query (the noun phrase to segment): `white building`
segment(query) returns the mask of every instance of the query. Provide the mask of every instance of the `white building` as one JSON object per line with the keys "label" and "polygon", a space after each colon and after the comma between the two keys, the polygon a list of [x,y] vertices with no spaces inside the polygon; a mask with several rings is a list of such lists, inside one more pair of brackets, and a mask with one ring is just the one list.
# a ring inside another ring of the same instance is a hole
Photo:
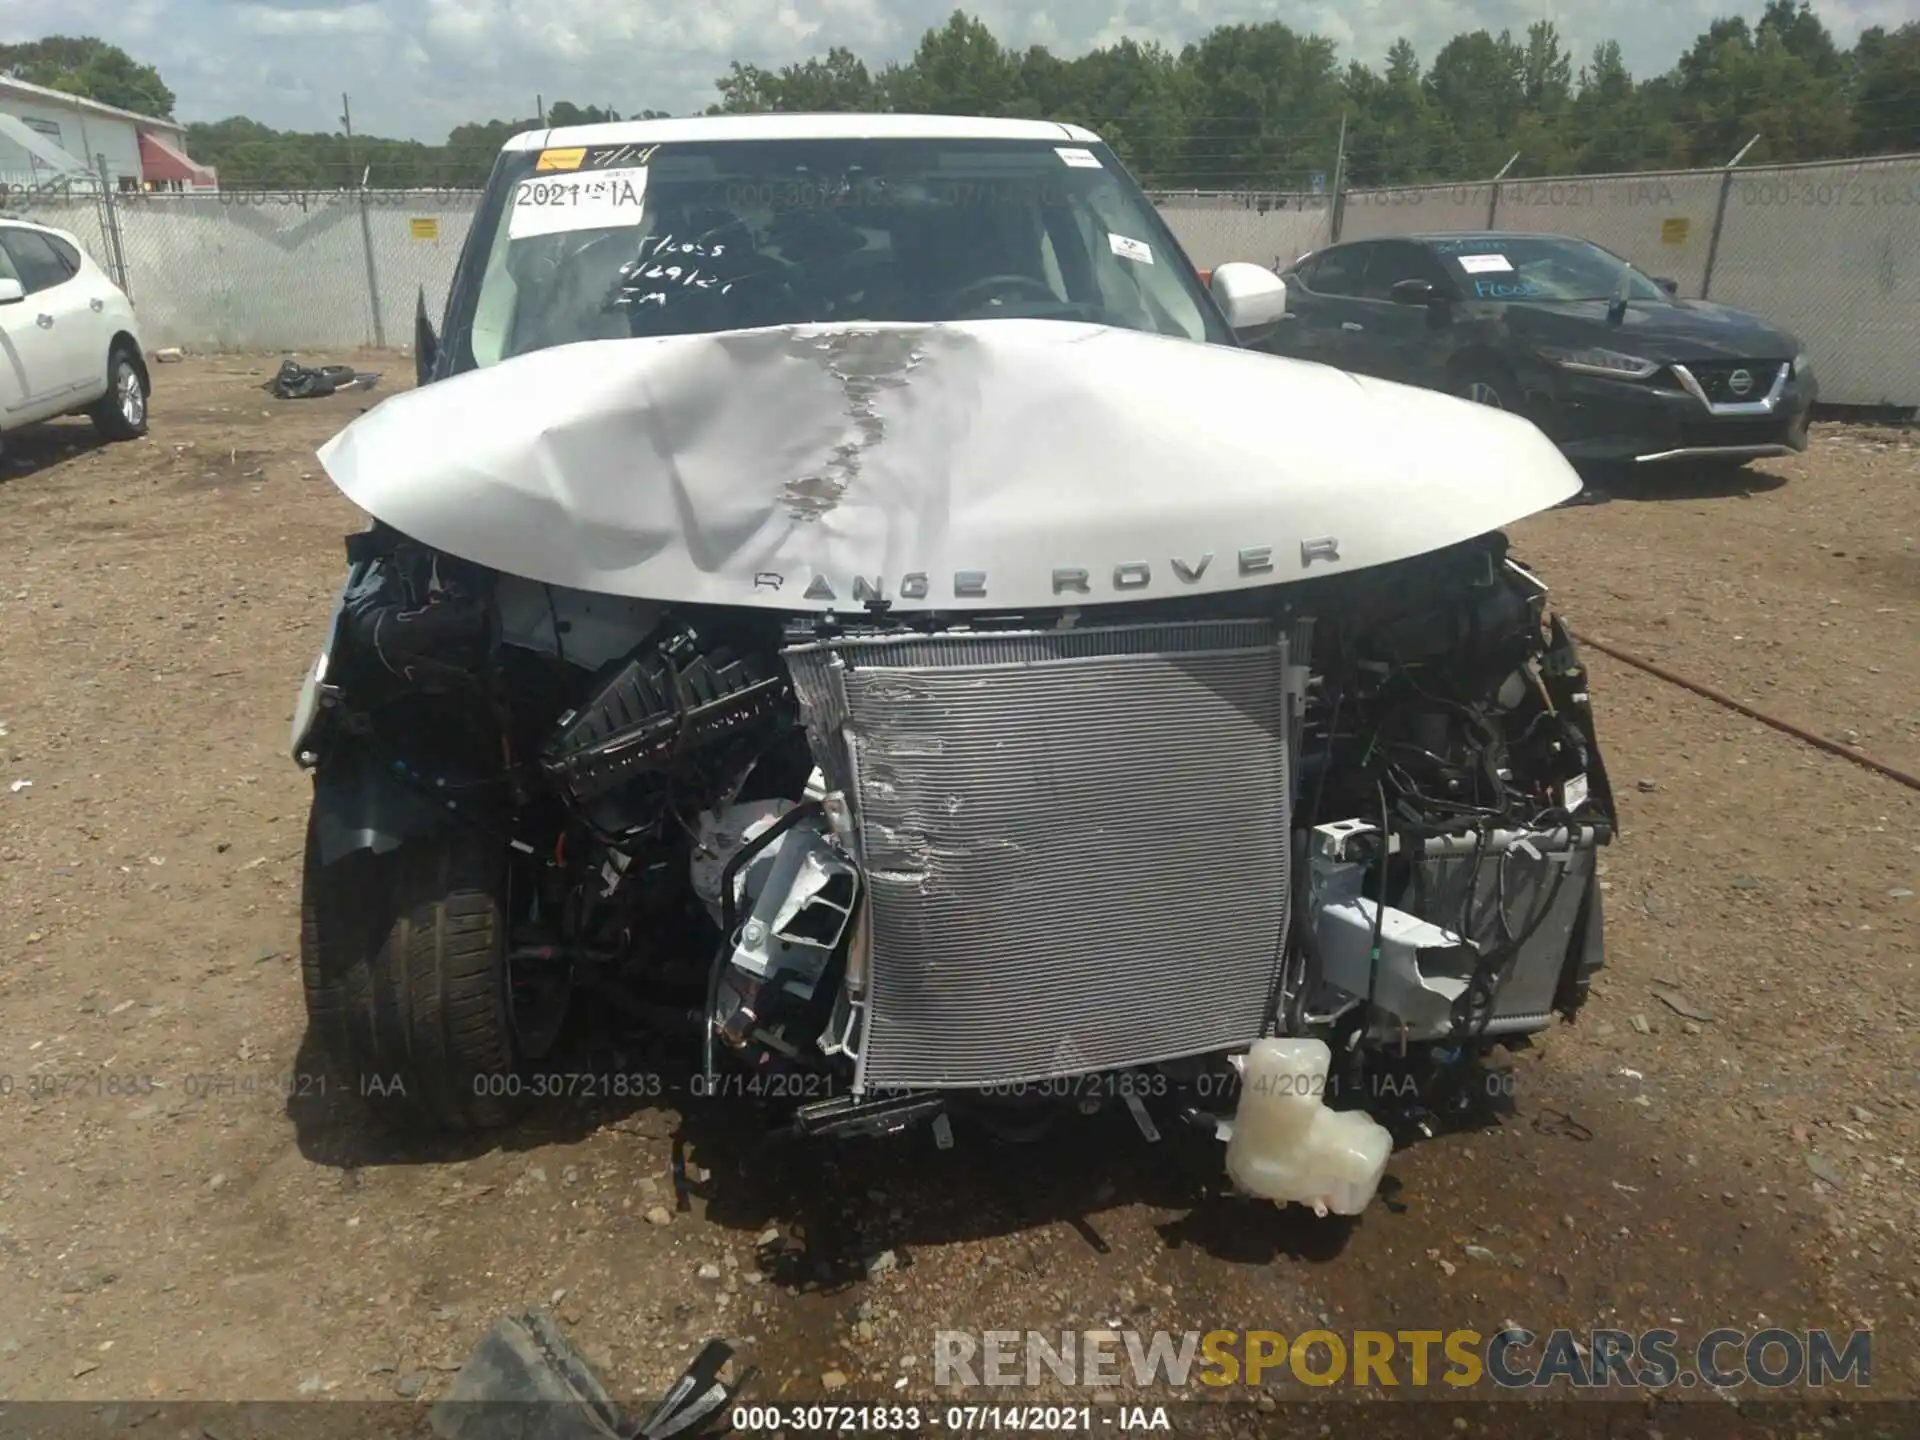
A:
{"label": "white building", "polygon": [[71,180],[97,184],[102,162],[112,188],[131,191],[184,191],[217,189],[216,172],[187,156],[184,127],[175,122],[147,116],[0,75],[0,190],[39,187]]}

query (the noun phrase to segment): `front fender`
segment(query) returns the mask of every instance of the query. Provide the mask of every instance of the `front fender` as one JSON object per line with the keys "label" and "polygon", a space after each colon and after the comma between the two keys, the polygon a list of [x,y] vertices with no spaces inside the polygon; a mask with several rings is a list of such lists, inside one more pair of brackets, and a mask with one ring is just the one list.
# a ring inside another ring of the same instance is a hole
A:
{"label": "front fender", "polygon": [[369,754],[353,745],[339,746],[316,768],[312,801],[320,865],[330,865],[357,850],[370,850],[377,855],[393,852],[404,842],[436,834],[457,821],[425,796],[382,768]]}

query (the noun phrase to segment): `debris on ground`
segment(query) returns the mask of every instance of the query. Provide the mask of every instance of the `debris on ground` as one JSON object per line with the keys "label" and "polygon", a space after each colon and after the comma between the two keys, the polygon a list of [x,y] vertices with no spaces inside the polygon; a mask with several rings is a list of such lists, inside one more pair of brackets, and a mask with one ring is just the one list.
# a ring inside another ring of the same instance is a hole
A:
{"label": "debris on ground", "polygon": [[1657,984],[1649,987],[1653,996],[1681,1016],[1689,1020],[1710,1023],[1715,1019],[1713,1013],[1691,1001],[1685,994],[1671,987]]}
{"label": "debris on ground", "polygon": [[535,1310],[501,1318],[456,1373],[445,1396],[433,1405],[430,1424],[441,1440],[511,1440],[538,1435],[544,1440],[616,1440],[715,1433],[729,1422],[729,1405],[756,1373],[748,1366],[730,1383],[720,1378],[734,1351],[724,1342],[710,1339],[652,1412],[636,1424],[614,1400],[588,1362],[543,1312]]}
{"label": "debris on ground", "polygon": [[280,399],[320,398],[345,391],[372,388],[380,378],[380,372],[360,372],[347,365],[302,366],[292,359],[285,359],[273,378],[260,387]]}

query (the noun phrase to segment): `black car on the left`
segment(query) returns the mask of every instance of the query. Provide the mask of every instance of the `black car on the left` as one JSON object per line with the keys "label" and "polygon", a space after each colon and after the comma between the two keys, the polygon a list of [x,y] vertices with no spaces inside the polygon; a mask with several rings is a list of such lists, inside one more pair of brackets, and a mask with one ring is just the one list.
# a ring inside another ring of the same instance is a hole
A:
{"label": "black car on the left", "polygon": [[1530,417],[1573,461],[1651,466],[1670,461],[1745,463],[1751,459],[1805,450],[1817,384],[1797,338],[1750,313],[1678,296],[1673,281],[1648,277],[1619,256],[1582,238],[1560,235],[1481,232],[1414,235],[1343,242],[1308,254],[1286,269],[1289,316],[1263,348],[1359,373],[1453,393]]}

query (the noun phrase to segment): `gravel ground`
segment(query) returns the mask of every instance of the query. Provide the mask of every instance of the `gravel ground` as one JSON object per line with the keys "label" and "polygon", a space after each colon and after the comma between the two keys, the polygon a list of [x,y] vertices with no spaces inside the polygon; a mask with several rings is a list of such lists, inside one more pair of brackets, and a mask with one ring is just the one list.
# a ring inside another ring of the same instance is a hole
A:
{"label": "gravel ground", "polygon": [[[83,424],[16,441],[0,473],[0,1398],[432,1398],[498,1313],[546,1304],[621,1392],[655,1393],[708,1334],[742,1339],[762,1368],[761,1397],[931,1396],[932,1333],[941,1328],[1155,1328],[1581,1327],[1873,1327],[1877,1395],[1920,1393],[1915,1313],[1920,1054],[1913,1045],[1920,794],[1591,652],[1594,695],[1626,832],[1605,858],[1611,963],[1582,1019],[1515,1058],[1511,1113],[1400,1153],[1381,1201],[1355,1225],[1237,1203],[1221,1195],[1217,1145],[1174,1137],[1149,1148],[1120,1114],[1035,1151],[935,1150],[925,1135],[886,1145],[762,1153],[741,1118],[660,1103],[560,1108],[482,1144],[399,1149],[314,1089],[294,958],[306,781],[283,755],[289,712],[360,518],[320,474],[313,448],[381,393],[279,403],[259,391],[274,361],[231,356],[162,367],[151,439],[100,449]],[[1910,770],[1920,768],[1920,439],[1909,433],[1823,424],[1810,451],[1713,489],[1675,482],[1529,520],[1515,538],[1577,627]],[[400,386],[409,360],[357,356]]]}

